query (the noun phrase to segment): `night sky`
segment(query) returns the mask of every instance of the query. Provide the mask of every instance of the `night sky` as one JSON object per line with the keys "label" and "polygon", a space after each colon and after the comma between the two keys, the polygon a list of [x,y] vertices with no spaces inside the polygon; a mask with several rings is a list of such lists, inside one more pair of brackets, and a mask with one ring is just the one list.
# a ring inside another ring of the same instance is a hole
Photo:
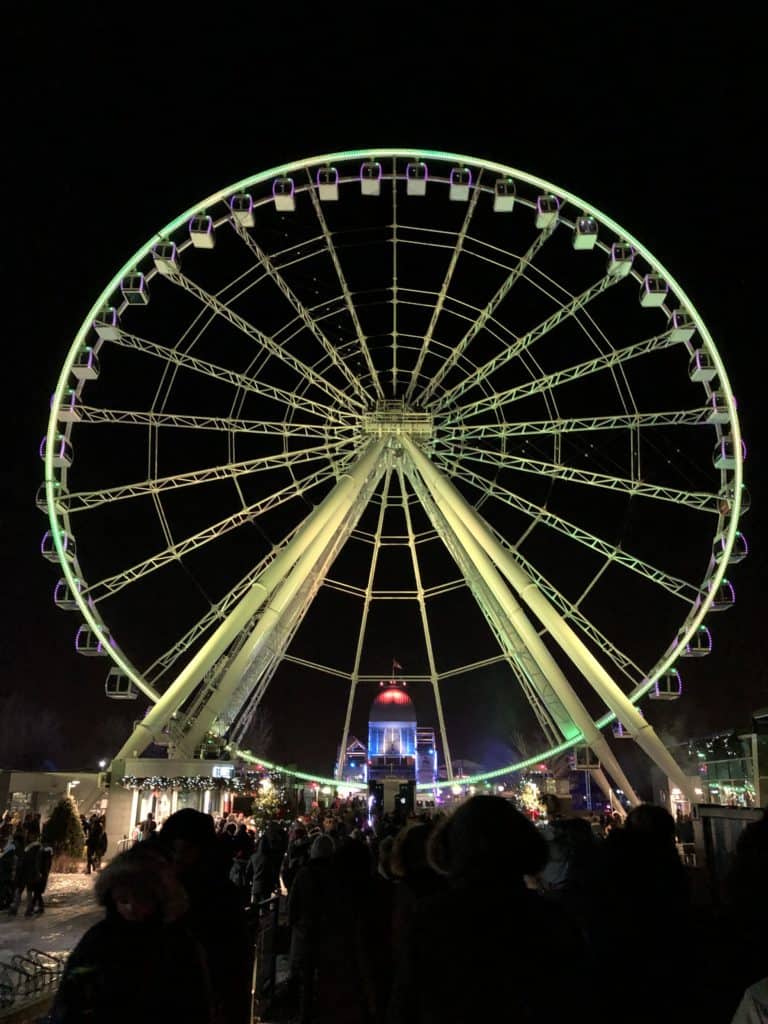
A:
{"label": "night sky", "polygon": [[[76,616],[55,610],[51,597],[56,571],[38,555],[45,520],[33,503],[43,468],[36,451],[47,424],[48,402],[69,344],[95,297],[126,259],[158,229],[202,197],[261,169],[314,154],[371,146],[410,146],[472,154],[531,172],[587,199],[638,237],[674,274],[705,319],[729,371],[749,452],[745,470],[753,507],[743,522],[751,557],[732,572],[738,605],[712,622],[716,645],[712,656],[691,665],[682,702],[643,708],[662,734],[679,737],[748,726],[750,711],[768,704],[765,634],[765,520],[762,480],[765,357],[760,307],[764,289],[763,133],[765,81],[756,38],[727,16],[686,4],[681,12],[643,4],[621,21],[565,6],[520,15],[518,5],[492,5],[454,17],[436,6],[432,18],[413,9],[334,5],[326,19],[316,5],[248,15],[224,10],[196,25],[140,8],[130,15],[63,11],[11,16],[5,43],[3,102],[6,242],[4,256],[6,458],[3,463],[2,552],[5,584],[0,698],[16,695],[27,715],[51,712],[60,734],[46,748],[57,766],[91,767],[118,748],[138,707],[118,708],[103,695],[105,663],[79,658],[72,647]],[[323,685],[296,682],[284,701],[274,698],[274,756],[327,772],[340,728]],[[485,717],[469,704],[454,756],[491,760],[503,738],[480,734]],[[297,750],[290,715],[314,723]],[[481,683],[474,703],[486,706],[498,697]],[[640,624],[643,609],[626,610]]]}

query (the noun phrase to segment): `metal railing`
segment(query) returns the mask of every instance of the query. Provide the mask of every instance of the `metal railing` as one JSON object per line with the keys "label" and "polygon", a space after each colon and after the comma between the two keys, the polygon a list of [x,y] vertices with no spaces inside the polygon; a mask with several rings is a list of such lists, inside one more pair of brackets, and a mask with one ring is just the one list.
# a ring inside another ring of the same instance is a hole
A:
{"label": "metal railing", "polygon": [[255,1024],[263,1019],[263,1014],[267,1012],[275,994],[278,942],[279,909],[280,903],[279,894],[250,907],[254,945],[254,957],[251,994],[252,1000],[252,1020]]}
{"label": "metal railing", "polygon": [[26,954],[14,954],[8,962],[0,962],[0,1009],[8,1009],[20,1002],[51,993],[60,981],[64,968],[66,958],[45,952],[31,947]]}

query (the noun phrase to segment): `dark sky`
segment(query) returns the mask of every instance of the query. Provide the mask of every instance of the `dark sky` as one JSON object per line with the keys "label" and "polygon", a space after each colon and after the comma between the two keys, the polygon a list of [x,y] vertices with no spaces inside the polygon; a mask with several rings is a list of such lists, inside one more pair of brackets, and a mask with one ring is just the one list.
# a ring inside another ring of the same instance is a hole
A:
{"label": "dark sky", "polygon": [[[765,359],[760,304],[763,298],[764,170],[761,149],[765,81],[755,39],[732,18],[690,4],[675,12],[643,4],[623,21],[567,6],[521,15],[518,5],[499,4],[455,16],[436,6],[433,15],[334,4],[330,17],[280,5],[280,14],[236,15],[231,9],[198,23],[143,9],[129,15],[57,10],[10,17],[5,46],[3,102],[6,242],[4,249],[6,455],[3,468],[2,545],[5,588],[0,695],[16,693],[59,714],[63,734],[56,758],[70,765],[92,763],[119,743],[126,716],[103,696],[104,665],[80,660],[73,651],[73,620],[52,608],[53,569],[37,554],[45,521],[32,502],[43,471],[36,450],[46,427],[48,400],[72,337],[97,294],[124,261],[159,227],[201,198],[260,169],[313,154],[367,146],[413,146],[474,154],[529,171],[586,198],[637,236],[676,275],[707,323],[729,370],[749,448],[746,476],[754,503],[743,528],[750,541],[751,557],[733,573],[739,603],[717,620],[715,653],[696,665],[683,702],[648,713],[661,729],[680,735],[748,725],[749,711],[768,703],[764,630],[765,523],[761,480]],[[296,690],[299,713],[315,721],[305,758],[291,746],[291,722],[276,721],[275,753],[327,771],[326,702],[319,689]],[[458,755],[471,756],[487,741],[469,730]]]}

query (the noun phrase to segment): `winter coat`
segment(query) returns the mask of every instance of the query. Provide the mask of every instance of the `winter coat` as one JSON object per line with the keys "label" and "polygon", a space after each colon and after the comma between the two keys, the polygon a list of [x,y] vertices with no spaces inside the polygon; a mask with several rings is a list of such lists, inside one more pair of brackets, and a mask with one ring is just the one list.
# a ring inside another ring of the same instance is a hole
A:
{"label": "winter coat", "polygon": [[16,880],[16,887],[21,890],[25,888],[41,892],[45,890],[52,861],[52,847],[44,846],[38,839],[26,846],[18,866]]}
{"label": "winter coat", "polygon": [[106,918],[89,929],[70,955],[54,1003],[50,1018],[52,1024],[134,1024],[138,1021],[168,1024],[177,1020],[189,1024],[212,1024],[211,1001],[205,962],[200,946],[180,924],[164,924],[159,922],[131,923],[124,920],[114,911],[109,911]]}

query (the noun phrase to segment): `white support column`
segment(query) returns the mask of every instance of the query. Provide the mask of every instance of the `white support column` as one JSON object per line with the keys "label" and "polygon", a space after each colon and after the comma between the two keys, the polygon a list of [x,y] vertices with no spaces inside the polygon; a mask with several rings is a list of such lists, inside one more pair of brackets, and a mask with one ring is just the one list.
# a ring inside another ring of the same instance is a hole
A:
{"label": "white support column", "polygon": [[625,808],[618,801],[602,768],[592,769],[590,773],[599,787],[603,792],[613,811],[617,812],[624,820],[627,815]]}
{"label": "white support column", "polygon": [[[457,540],[465,550],[504,613],[574,723],[615,780],[624,789],[634,806],[640,801],[607,742],[540,637],[486,553],[479,545],[449,502],[436,492],[419,462],[414,459],[415,464]],[[404,438],[403,442],[410,455],[411,450],[423,460],[427,461],[409,439]],[[428,516],[431,509],[425,506]],[[441,480],[441,475],[433,470]]]}
{"label": "white support column", "polygon": [[134,730],[115,759],[140,756],[149,743],[159,736],[172,715],[192,694],[208,670],[214,665],[262,606],[299,558],[333,517],[338,518],[352,503],[382,455],[385,441],[373,441],[356,463],[343,475],[325,499],[311,512],[293,538],[279,553],[226,618],[203,645]]}
{"label": "white support column", "polygon": [[535,615],[612,712],[627,727],[638,744],[648,755],[680,788],[691,803],[695,803],[687,778],[652,728],[571,627],[560,615],[516,561],[512,553],[501,545],[490,528],[447,478],[442,475],[408,437],[403,437],[403,444],[443,512],[450,508],[453,518],[466,527]]}
{"label": "white support column", "polygon": [[[334,537],[345,528],[345,521],[354,507],[356,499],[367,483],[369,493],[378,482],[383,466],[377,467],[373,460],[366,473],[361,474],[361,487],[355,492],[348,495],[346,501],[337,503],[333,514],[296,563],[288,575],[274,591],[245,642],[226,668],[210,697],[182,741],[191,752],[195,750],[218,715],[227,705],[253,661],[263,649],[290,610],[290,606],[299,591],[312,576],[323,572],[321,567],[327,560],[327,549],[334,546]],[[363,510],[362,505],[356,509],[355,521]],[[348,525],[347,533],[354,528],[354,522]]]}

